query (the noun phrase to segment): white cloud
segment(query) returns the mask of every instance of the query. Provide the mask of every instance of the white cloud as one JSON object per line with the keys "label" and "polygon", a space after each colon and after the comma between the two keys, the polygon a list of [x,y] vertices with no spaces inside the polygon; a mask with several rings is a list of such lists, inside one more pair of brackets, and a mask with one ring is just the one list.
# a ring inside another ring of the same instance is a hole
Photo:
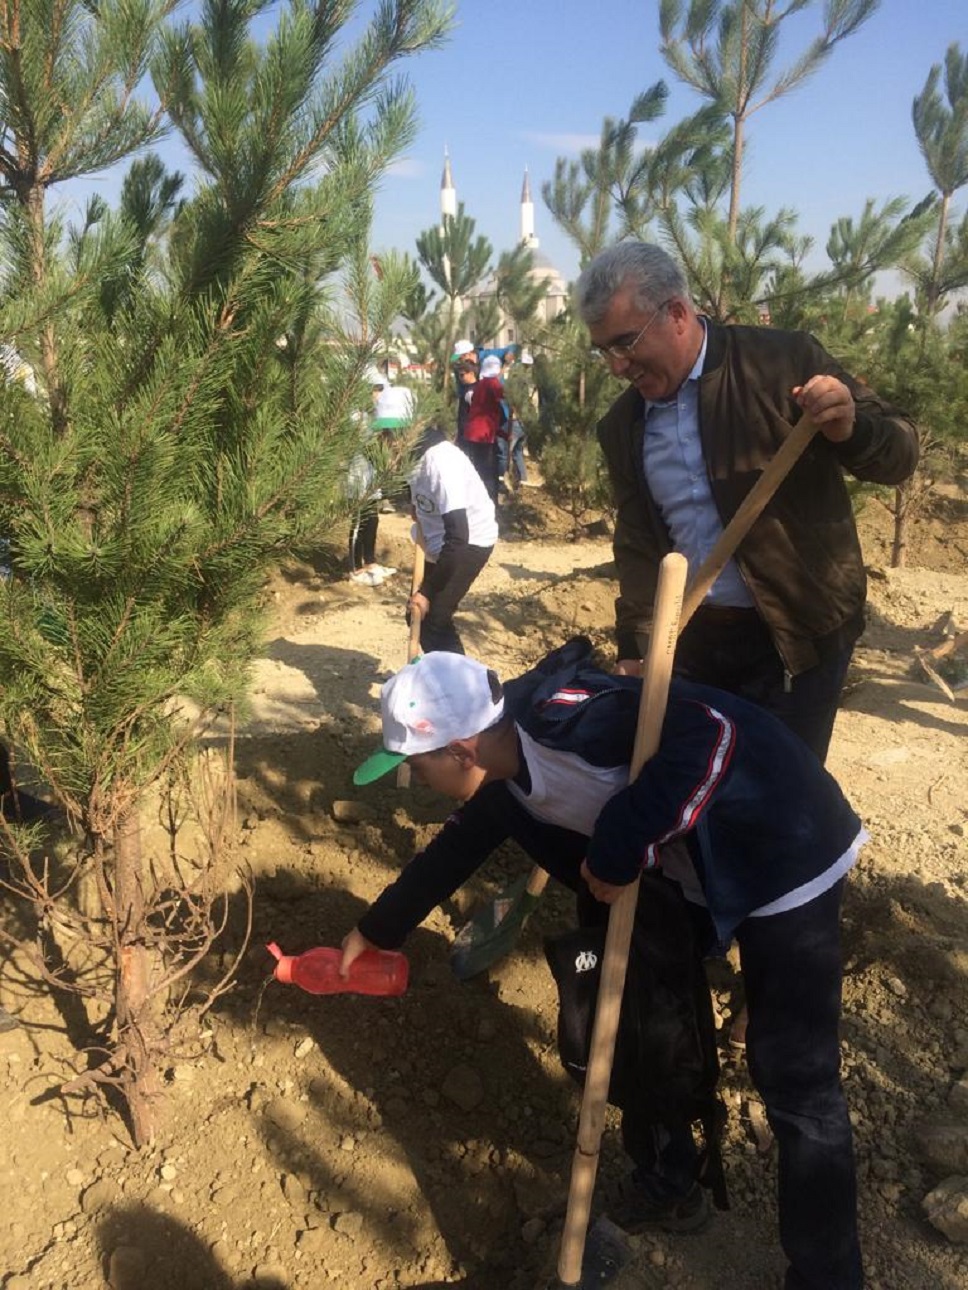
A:
{"label": "white cloud", "polygon": [[577,155],[587,148],[597,148],[600,141],[600,134],[563,133],[553,133],[525,131],[520,136],[526,140],[560,153]]}
{"label": "white cloud", "polygon": [[389,176],[408,179],[422,177],[426,172],[426,167],[423,163],[408,157],[401,157],[390,164],[385,173]]}

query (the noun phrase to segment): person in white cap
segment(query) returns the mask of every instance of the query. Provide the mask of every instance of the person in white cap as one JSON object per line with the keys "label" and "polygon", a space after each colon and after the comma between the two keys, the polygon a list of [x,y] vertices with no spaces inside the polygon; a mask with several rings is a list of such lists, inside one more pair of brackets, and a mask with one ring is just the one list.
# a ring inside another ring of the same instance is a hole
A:
{"label": "person in white cap", "polygon": [[[610,1218],[627,1230],[697,1231],[711,1219],[708,1188],[721,1209],[726,1203],[721,1170],[713,1172],[692,1138],[692,1121],[703,1119],[706,1152],[717,1136],[686,1091],[685,1072],[674,1018],[684,1006],[690,1030],[713,1023],[700,957],[711,941],[737,937],[750,1005],[749,1070],[776,1138],[780,1239],[789,1264],[784,1290],[860,1290],[863,1284],[851,1126],[841,1081],[838,1029],[841,1003],[840,905],[845,882],[868,835],[837,784],[802,740],[765,709],[721,690],[673,679],[658,749],[629,783],[642,680],[607,673],[593,664],[590,641],[577,637],[503,687],[487,665],[466,657],[427,654],[391,677],[381,690],[383,747],[358,768],[353,782],[368,784],[406,759],[416,781],[463,803],[385,890],[343,940],[342,974],[366,948],[395,949],[510,836],[555,879],[575,892],[582,929],[601,921],[609,905],[641,874],[615,1070],[624,1078],[611,1094],[623,1112],[621,1137],[635,1167],[606,1207]],[[673,1028],[649,1030],[649,1012],[639,993],[666,1011]],[[658,977],[674,999],[671,1013],[651,984]]]}
{"label": "person in white cap", "polygon": [[[376,472],[372,461],[365,450],[356,454],[350,463],[347,490],[358,504],[352,520],[349,541],[349,580],[358,585],[376,588],[396,572],[396,568],[379,564],[375,554],[379,520],[379,507],[383,497],[382,490],[373,487]],[[368,371],[375,396],[373,417],[370,426],[371,431],[385,440],[406,429],[412,422],[414,404],[413,393],[404,387],[392,387],[375,368]]]}

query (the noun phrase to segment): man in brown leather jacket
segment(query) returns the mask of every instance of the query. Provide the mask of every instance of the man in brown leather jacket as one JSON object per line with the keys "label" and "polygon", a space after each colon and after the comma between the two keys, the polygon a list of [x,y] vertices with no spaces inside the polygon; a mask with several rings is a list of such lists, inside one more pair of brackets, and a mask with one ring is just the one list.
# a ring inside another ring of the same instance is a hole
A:
{"label": "man in brown leather jacket", "polygon": [[577,286],[578,308],[602,357],[629,385],[599,424],[599,436],[610,474],[617,515],[613,545],[621,592],[616,602],[619,672],[637,672],[641,662],[635,631],[650,617],[660,559],[673,548],[686,554],[693,573],[796,421],[806,411],[820,427],[817,435],[747,536],[679,640],[675,670],[691,679],[735,692],[775,712],[824,759],[851,651],[862,630],[867,581],[843,471],[863,480],[896,485],[911,476],[919,455],[915,425],[848,373],[807,333],[718,324],[697,314],[680,267],[659,246],[626,242],[600,253],[583,272]]}

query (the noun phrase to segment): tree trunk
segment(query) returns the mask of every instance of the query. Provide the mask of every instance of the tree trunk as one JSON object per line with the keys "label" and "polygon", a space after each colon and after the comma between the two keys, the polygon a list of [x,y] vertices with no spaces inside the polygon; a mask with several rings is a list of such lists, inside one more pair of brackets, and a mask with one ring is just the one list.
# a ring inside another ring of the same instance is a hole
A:
{"label": "tree trunk", "polygon": [[950,199],[950,194],[943,193],[940,205],[939,219],[932,268],[931,284],[928,293],[928,300],[929,308],[932,313],[936,310],[941,294],[941,278],[945,255],[945,239]]}
{"label": "tree trunk", "polygon": [[114,829],[115,873],[114,914],[117,943],[116,1009],[121,1090],[130,1113],[133,1141],[139,1149],[152,1142],[155,1130],[155,1105],[159,1091],[155,1063],[158,1045],[158,1031],[152,1014],[153,1004],[150,989],[150,959],[145,937],[145,903],[141,877],[140,825],[136,810],[132,808]]}
{"label": "tree trunk", "polygon": [[737,98],[733,113],[733,150],[729,208],[728,217],[728,241],[731,246],[735,245],[737,232],[740,203],[745,116],[747,104],[747,61],[749,17],[745,3],[741,7],[740,62],[738,75]]}
{"label": "tree trunk", "polygon": [[908,506],[910,490],[910,480],[895,488],[894,525],[894,530],[891,561],[891,568],[901,568],[905,566],[907,535]]}

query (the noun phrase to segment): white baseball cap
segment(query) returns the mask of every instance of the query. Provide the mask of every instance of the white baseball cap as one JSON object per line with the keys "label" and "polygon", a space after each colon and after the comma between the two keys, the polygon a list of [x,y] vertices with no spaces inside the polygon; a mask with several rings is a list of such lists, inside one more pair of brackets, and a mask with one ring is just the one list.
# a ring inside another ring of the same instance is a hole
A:
{"label": "white baseball cap", "polygon": [[470,340],[462,339],[455,343],[453,352],[456,357],[462,357],[470,353],[474,352],[475,348],[474,344]]}
{"label": "white baseball cap", "polygon": [[354,773],[353,782],[357,785],[368,784],[389,772],[409,756],[439,750],[455,740],[474,736],[498,722],[504,714],[504,696],[494,699],[494,693],[500,693],[497,676],[483,664],[464,655],[440,651],[434,651],[414,659],[385,683],[381,690],[383,747],[367,759]]}
{"label": "white baseball cap", "polygon": [[480,372],[481,378],[494,377],[500,375],[501,371],[501,360],[496,356],[492,355],[485,358],[481,366]]}

